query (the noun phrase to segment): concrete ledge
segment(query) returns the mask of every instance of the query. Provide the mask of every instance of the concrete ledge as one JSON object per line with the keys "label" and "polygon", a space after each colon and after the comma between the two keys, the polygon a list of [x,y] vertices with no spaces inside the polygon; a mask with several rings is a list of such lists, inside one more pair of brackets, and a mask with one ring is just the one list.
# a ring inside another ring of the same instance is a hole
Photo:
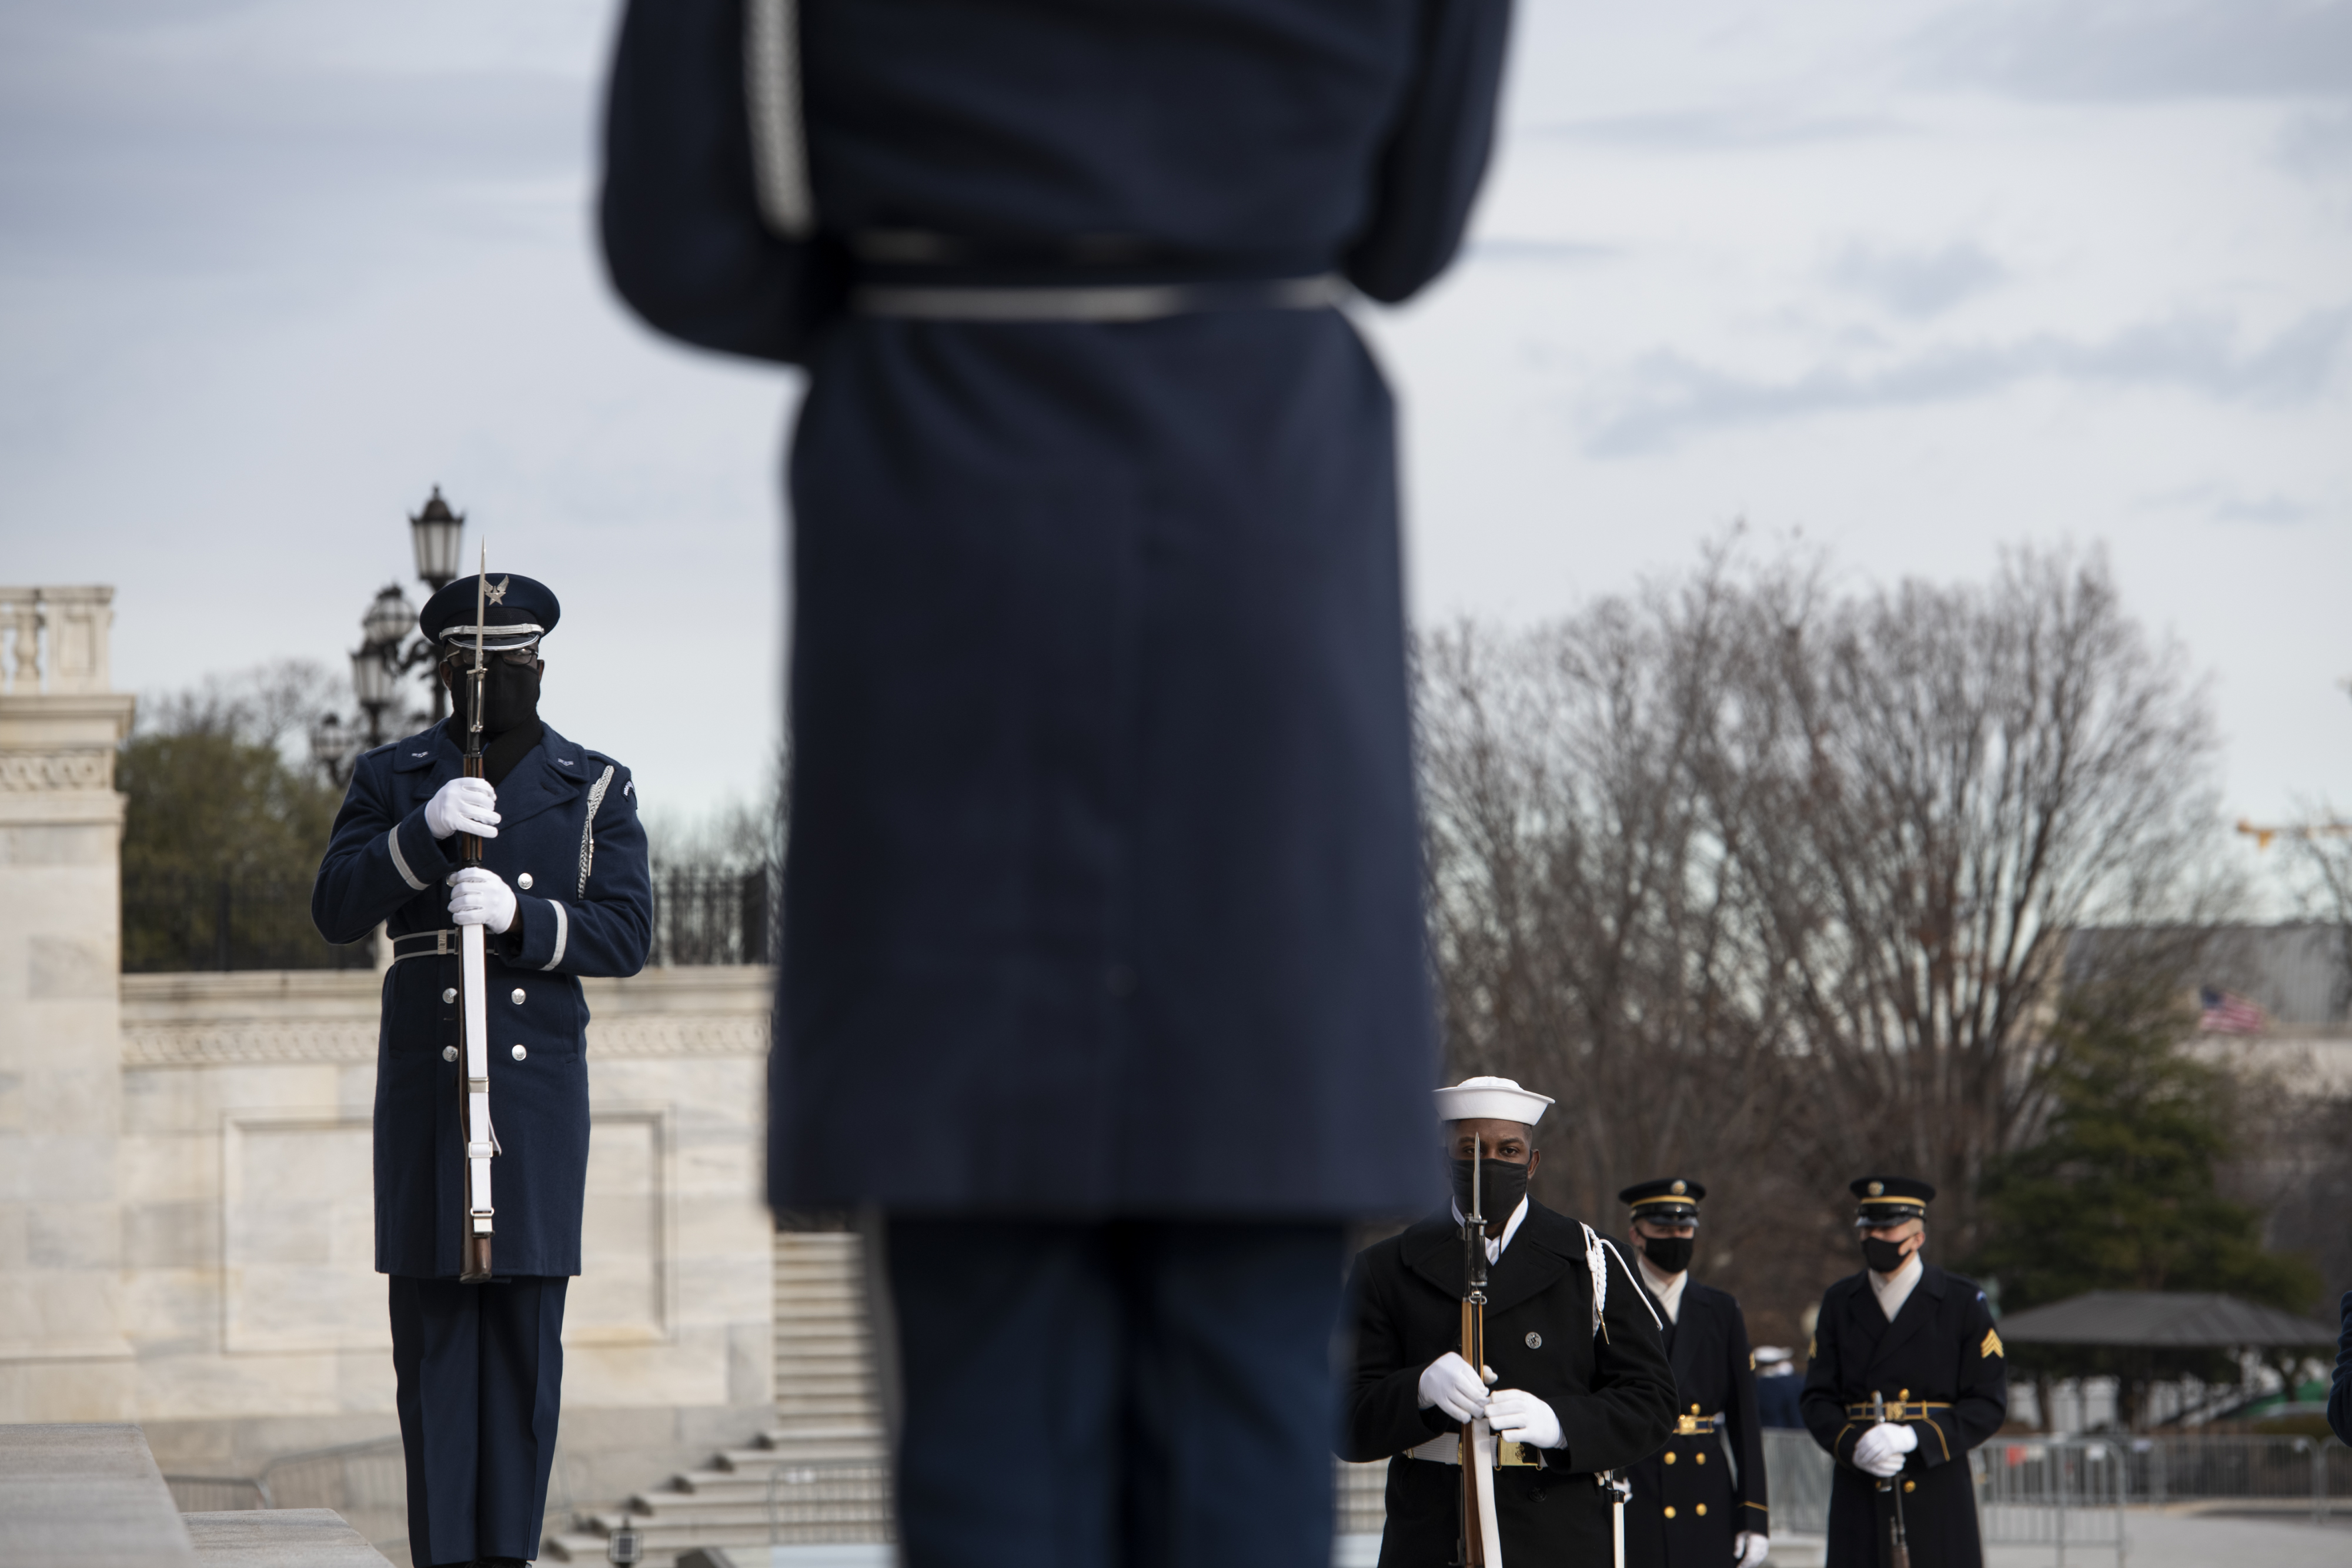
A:
{"label": "concrete ledge", "polygon": [[257,1510],[183,1514],[199,1563],[242,1568],[392,1568],[388,1561],[330,1509]]}
{"label": "concrete ledge", "polygon": [[43,1425],[0,1426],[0,1563],[62,1568],[191,1568],[198,1562],[190,1535],[138,1427],[131,1425]]}

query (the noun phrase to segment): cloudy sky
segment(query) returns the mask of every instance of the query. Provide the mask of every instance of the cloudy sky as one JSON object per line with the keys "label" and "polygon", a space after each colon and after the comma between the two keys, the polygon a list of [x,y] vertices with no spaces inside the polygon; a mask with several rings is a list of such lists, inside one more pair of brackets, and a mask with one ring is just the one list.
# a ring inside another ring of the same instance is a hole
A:
{"label": "cloudy sky", "polygon": [[[1825,546],[1850,581],[1984,577],[2008,543],[2105,544],[2133,608],[2210,672],[2228,742],[2227,807],[2275,819],[2328,794],[2352,804],[2352,3],[2312,0],[1782,0],[1767,5],[1524,0],[1500,156],[1464,265],[1409,309],[1363,314],[1406,410],[1415,613],[1532,620],[1684,565],[1732,522]],[[568,605],[545,706],[551,721],[630,759],[652,801],[690,812],[755,790],[773,739],[782,591],[777,475],[792,382],[656,342],[611,301],[587,237],[598,76],[614,14],[609,0],[418,0],[396,8],[328,0],[7,0],[0,5],[0,535],[6,580],[118,584],[117,685],[151,693],[289,653],[339,661],[374,588],[408,573],[404,516],[437,481],[504,565],[556,581]]]}

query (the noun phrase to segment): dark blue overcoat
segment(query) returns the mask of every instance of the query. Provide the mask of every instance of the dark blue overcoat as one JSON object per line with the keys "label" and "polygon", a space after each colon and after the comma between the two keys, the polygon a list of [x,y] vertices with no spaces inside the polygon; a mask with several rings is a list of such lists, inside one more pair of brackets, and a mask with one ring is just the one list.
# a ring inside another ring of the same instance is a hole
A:
{"label": "dark blue overcoat", "polygon": [[1392,402],[1377,368],[1339,310],[1231,309],[1118,325],[879,319],[843,305],[886,233],[943,235],[961,261],[931,278],[980,285],[1286,277],[1337,271],[1378,299],[1405,298],[1452,257],[1486,163],[1508,0],[802,0],[797,26],[815,237],[789,243],[762,227],[749,146],[740,0],[637,0],[625,16],[611,88],[603,234],[615,286],[652,324],[691,343],[807,366],[811,379],[793,446],[792,822],[772,1092],[771,1193],[779,1206],[1070,1215],[1315,1216],[1418,1208],[1431,1197],[1433,1074],[1406,685]]}
{"label": "dark blue overcoat", "polygon": [[[484,864],[517,890],[518,915],[509,932],[488,937],[491,1117],[502,1151],[493,1163],[494,1265],[499,1276],[577,1274],[590,1121],[583,1030],[589,1015],[576,976],[630,976],[646,963],[653,914],[646,843],[628,769],[549,730],[497,789],[499,836],[484,843]],[[457,1106],[461,1063],[443,1054],[461,1043],[455,940],[450,955],[400,958],[384,978],[374,1118],[376,1270],[388,1274],[449,1278],[458,1273],[463,1140]],[[313,891],[313,921],[330,942],[355,942],[384,921],[392,936],[449,928],[447,876],[458,868],[458,839],[435,840],[425,823],[425,804],[463,768],[460,750],[439,726],[361,757]]]}

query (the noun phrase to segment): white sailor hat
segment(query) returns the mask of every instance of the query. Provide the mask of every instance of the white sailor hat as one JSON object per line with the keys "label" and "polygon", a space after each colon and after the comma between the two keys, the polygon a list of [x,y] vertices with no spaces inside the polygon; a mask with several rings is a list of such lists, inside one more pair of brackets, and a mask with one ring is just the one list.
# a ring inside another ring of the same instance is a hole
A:
{"label": "white sailor hat", "polygon": [[1522,1089],[1515,1081],[1496,1076],[1473,1076],[1454,1086],[1434,1091],[1439,1120],[1495,1119],[1514,1122],[1534,1127],[1547,1108],[1555,1103],[1551,1098]]}

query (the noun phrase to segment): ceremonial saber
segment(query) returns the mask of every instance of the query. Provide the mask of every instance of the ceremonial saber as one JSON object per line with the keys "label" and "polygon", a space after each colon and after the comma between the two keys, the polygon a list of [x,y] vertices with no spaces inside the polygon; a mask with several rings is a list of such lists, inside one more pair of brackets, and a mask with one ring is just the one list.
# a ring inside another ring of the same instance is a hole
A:
{"label": "ceremonial saber", "polygon": [[[460,1282],[481,1283],[491,1280],[493,1218],[491,1164],[497,1145],[489,1116],[488,1090],[485,925],[476,923],[460,927],[461,998],[464,1072],[459,1088],[460,1124],[467,1137],[461,1231]],[[487,540],[481,546],[476,625],[476,662],[471,673],[471,710],[463,765],[466,778],[483,778],[483,708],[486,674]],[[478,866],[484,855],[479,835],[461,833],[461,862]]]}

